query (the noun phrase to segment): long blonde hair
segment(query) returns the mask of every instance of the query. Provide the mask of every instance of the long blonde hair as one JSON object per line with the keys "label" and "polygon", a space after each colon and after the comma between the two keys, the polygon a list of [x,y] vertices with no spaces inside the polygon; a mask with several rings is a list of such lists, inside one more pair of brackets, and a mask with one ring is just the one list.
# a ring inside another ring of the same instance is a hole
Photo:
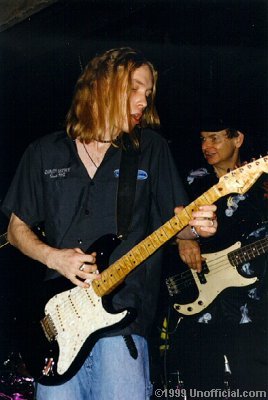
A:
{"label": "long blonde hair", "polygon": [[124,47],[107,51],[101,55],[97,56],[90,61],[77,81],[71,106],[66,117],[66,127],[68,135],[73,139],[79,138],[79,140],[89,143],[92,139],[102,139],[106,129],[106,124],[108,123],[112,139],[123,132],[118,132],[118,127],[122,127],[127,113],[130,127],[130,108],[129,99],[131,91],[131,77],[134,70],[146,64],[151,70],[153,78],[153,89],[142,117],[140,124],[141,127],[158,127],[160,123],[158,115],[154,104],[156,91],[157,73],[153,65],[142,56],[142,54],[128,47]]}

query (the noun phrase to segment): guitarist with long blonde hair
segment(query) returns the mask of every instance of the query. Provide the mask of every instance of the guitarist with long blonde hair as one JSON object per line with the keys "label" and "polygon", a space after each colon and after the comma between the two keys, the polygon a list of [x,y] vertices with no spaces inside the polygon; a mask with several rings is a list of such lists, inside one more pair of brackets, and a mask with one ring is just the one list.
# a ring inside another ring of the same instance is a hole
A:
{"label": "guitarist with long blonde hair", "polygon": [[[23,358],[29,370],[37,370],[37,400],[149,400],[151,393],[147,344],[146,338],[155,314],[161,266],[161,250],[148,258],[157,244],[170,234],[189,239],[195,237],[194,231],[203,236],[212,236],[217,228],[214,205],[206,205],[193,212],[184,224],[176,216],[173,226],[131,253],[131,249],[174,216],[174,207],[189,203],[166,141],[154,129],[159,128],[159,119],[155,107],[157,72],[151,63],[135,50],[126,47],[107,51],[94,57],[85,68],[76,85],[73,100],[67,116],[66,129],[38,139],[26,149],[3,205],[3,211],[10,217],[8,240],[23,253],[47,266],[46,285],[55,291],[43,306],[42,313],[30,326]],[[128,174],[129,167],[121,167],[124,153],[128,156],[135,185],[128,186],[128,178],[123,181],[122,190],[119,184]],[[42,242],[34,233],[31,228],[40,222],[44,223],[46,243]],[[123,222],[130,221],[118,234],[118,202],[123,205]],[[102,271],[104,255],[110,247],[109,262],[113,265]],[[105,312],[106,299],[116,313]],[[40,343],[34,345],[40,333]],[[132,271],[143,260],[148,259]],[[39,308],[36,300],[34,308]],[[42,355],[39,368],[40,351]],[[138,161],[136,169],[132,167]],[[125,210],[132,203],[131,209]]]}

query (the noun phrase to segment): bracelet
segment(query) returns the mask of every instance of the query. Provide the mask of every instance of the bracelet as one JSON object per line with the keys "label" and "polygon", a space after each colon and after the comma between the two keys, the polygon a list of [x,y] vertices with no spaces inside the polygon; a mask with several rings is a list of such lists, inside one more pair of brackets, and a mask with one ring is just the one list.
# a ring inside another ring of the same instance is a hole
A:
{"label": "bracelet", "polygon": [[199,239],[200,237],[200,236],[197,232],[195,227],[194,226],[190,226],[191,231],[195,237],[195,239]]}

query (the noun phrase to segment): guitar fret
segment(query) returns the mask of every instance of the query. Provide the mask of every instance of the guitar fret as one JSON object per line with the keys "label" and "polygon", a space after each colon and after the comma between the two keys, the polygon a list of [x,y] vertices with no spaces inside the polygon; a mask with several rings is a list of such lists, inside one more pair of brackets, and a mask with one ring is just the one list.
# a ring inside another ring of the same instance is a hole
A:
{"label": "guitar fret", "polygon": [[249,257],[251,258],[255,258],[256,255],[259,255],[258,249],[254,247],[251,247],[253,248],[249,250]]}
{"label": "guitar fret", "polygon": [[[161,246],[165,241],[164,239],[163,241],[163,234],[158,235],[158,231],[154,232],[151,236],[153,240],[154,243],[156,244],[157,248]],[[165,238],[166,240],[166,235]]]}
{"label": "guitar fret", "polygon": [[[104,281],[108,280],[109,276],[111,271],[115,271],[118,275],[120,280],[122,276],[123,275],[125,274],[125,270],[128,269],[129,271],[129,267],[126,262],[125,256],[120,259],[120,262],[118,262],[110,266],[110,268],[106,270],[102,273],[103,275]],[[127,272],[129,272],[128,270]]]}
{"label": "guitar fret", "polygon": [[165,241],[170,238],[169,237],[166,231],[163,227],[160,228],[155,232],[158,237],[158,239],[161,244],[165,242]]}
{"label": "guitar fret", "polygon": [[134,247],[131,252],[131,254],[129,254],[132,258],[132,264],[135,266],[140,264],[144,259],[142,256],[140,251],[139,250],[139,245],[138,247]]}
{"label": "guitar fret", "polygon": [[200,206],[205,204],[210,205],[208,204],[213,204],[216,200],[222,196],[222,194],[220,190],[216,188],[216,185],[214,186],[204,193],[197,199],[193,202],[198,206]]}
{"label": "guitar fret", "polygon": [[133,268],[133,266],[127,255],[122,257],[108,268],[102,272],[102,277],[100,280],[91,282],[96,293],[100,296],[110,293],[116,286],[122,282],[125,277]]}
{"label": "guitar fret", "polygon": [[141,257],[141,259],[144,260],[148,257],[150,256],[150,254],[147,247],[144,243],[144,240],[139,244],[138,249],[139,250]]}
{"label": "guitar fret", "polygon": [[101,297],[104,295],[109,293],[109,289],[113,290],[112,289],[116,286],[110,285],[108,285],[106,279],[102,279],[104,280],[99,280],[97,283],[95,280],[91,283],[94,290],[97,295]]}
{"label": "guitar fret", "polygon": [[109,270],[109,275],[107,272],[108,277],[107,275],[107,280],[109,276],[109,279],[115,283],[119,280],[120,280],[121,277],[120,276],[117,269],[115,268],[113,268],[110,272]]}
{"label": "guitar fret", "polygon": [[247,254],[243,253],[241,255],[241,260],[245,262],[248,261]]}
{"label": "guitar fret", "polygon": [[[101,288],[102,290],[101,296],[102,296],[111,292],[119,283],[123,282],[124,278],[129,271],[125,271],[126,267],[126,263],[125,265],[120,259],[121,262],[111,266],[112,268],[108,270],[108,269],[104,271],[104,277],[105,279]],[[111,282],[110,276],[111,274],[113,278],[112,281],[112,285]]]}
{"label": "guitar fret", "polygon": [[[182,221],[186,219],[186,218],[181,217],[180,219],[176,216],[175,216],[164,225],[162,226],[164,227],[167,234],[167,236],[169,239],[171,238],[183,228],[188,224],[189,218],[187,218],[187,222]],[[185,214],[185,212],[183,209],[182,213]]]}
{"label": "guitar fret", "polygon": [[182,213],[185,213],[185,216],[187,220],[187,223],[185,220],[185,226],[187,225],[189,221],[192,217],[192,213],[193,211],[197,211],[199,208],[199,206],[213,204],[216,200],[222,196],[222,195],[219,190],[217,190],[214,186],[208,190],[208,191],[204,193],[198,198],[191,203],[183,209]]}
{"label": "guitar fret", "polygon": [[238,266],[243,263],[249,261],[257,256],[261,255],[267,252],[268,248],[268,237],[265,238],[251,244],[245,245],[242,249],[238,249],[230,253],[229,252],[228,258],[232,265]]}
{"label": "guitar fret", "polygon": [[123,261],[123,270],[125,273],[124,269],[125,269],[129,270],[126,272],[130,272],[135,267],[137,263],[133,256],[133,249],[131,253],[128,253],[124,256],[123,256],[121,260]]}
{"label": "guitar fret", "polygon": [[154,252],[156,248],[154,247],[154,243],[152,242],[151,237],[153,235],[150,235],[150,236],[146,238],[143,242],[143,243],[146,248],[149,255],[152,255]]}

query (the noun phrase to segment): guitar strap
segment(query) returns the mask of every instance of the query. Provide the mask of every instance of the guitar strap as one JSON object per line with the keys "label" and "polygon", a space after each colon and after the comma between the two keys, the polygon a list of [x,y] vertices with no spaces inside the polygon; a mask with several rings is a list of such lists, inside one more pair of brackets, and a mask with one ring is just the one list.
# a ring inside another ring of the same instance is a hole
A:
{"label": "guitar strap", "polygon": [[127,239],[128,231],[133,215],[133,208],[135,197],[138,168],[140,149],[141,128],[137,128],[135,133],[138,141],[139,146],[135,148],[128,134],[124,133],[122,140],[123,145],[120,166],[117,199],[117,237],[123,240]]}
{"label": "guitar strap", "polygon": [[[117,198],[117,236],[122,240],[126,240],[133,213],[133,207],[135,198],[138,167],[140,149],[141,129],[136,127],[136,137],[138,141],[138,146],[135,148],[128,134],[124,133],[122,140],[122,151],[119,174],[119,178]],[[132,336],[130,335],[123,335],[123,338],[132,358],[137,359],[138,355],[138,351]]]}

